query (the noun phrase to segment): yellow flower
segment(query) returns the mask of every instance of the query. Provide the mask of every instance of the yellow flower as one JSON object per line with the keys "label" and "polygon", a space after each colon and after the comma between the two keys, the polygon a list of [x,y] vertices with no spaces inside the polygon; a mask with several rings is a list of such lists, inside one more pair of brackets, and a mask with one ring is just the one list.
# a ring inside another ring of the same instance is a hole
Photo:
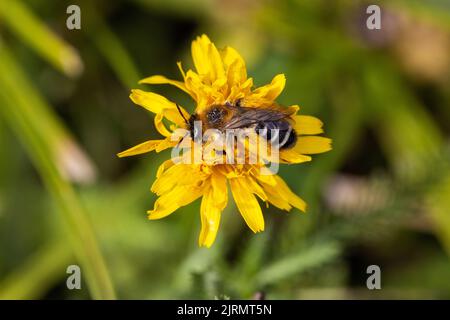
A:
{"label": "yellow flower", "polygon": [[[264,164],[214,164],[203,162],[191,164],[181,163],[175,159],[166,160],[159,168],[156,179],[150,189],[160,197],[155,202],[153,210],[148,211],[149,219],[160,219],[201,197],[201,230],[199,238],[199,245],[209,247],[213,244],[219,227],[221,214],[228,202],[228,182],[236,205],[249,228],[255,233],[264,230],[264,218],[257,198],[280,209],[288,211],[293,207],[305,212],[306,206],[304,201],[292,192],[283,180],[277,175],[271,174]],[[284,88],[286,79],[283,74],[276,75],[268,85],[253,89],[253,79],[248,77],[244,61],[237,51],[230,47],[218,50],[205,34],[192,42],[191,52],[196,71],[192,70],[184,71],[182,65],[177,63],[184,81],[172,80],[160,75],[152,76],[139,81],[146,84],[168,84],[173,85],[190,95],[196,103],[195,113],[199,114],[211,105],[235,104],[238,100],[244,106],[251,106],[255,108],[267,108],[273,104]],[[172,132],[177,128],[186,128],[186,124],[175,103],[157,94],[136,89],[129,95],[133,102],[156,114],[154,121],[157,129],[164,139],[147,141],[118,154],[119,158],[154,151],[158,152],[177,146],[178,142],[171,139]],[[311,160],[310,154],[322,153],[331,149],[331,139],[314,135],[323,133],[322,122],[313,116],[297,115],[298,106],[291,106],[295,112],[291,117],[295,132],[299,135],[293,148],[279,150],[280,163],[299,163]],[[189,114],[184,108],[179,107],[185,118],[189,118]],[[164,117],[172,124],[167,128],[163,122]]]}

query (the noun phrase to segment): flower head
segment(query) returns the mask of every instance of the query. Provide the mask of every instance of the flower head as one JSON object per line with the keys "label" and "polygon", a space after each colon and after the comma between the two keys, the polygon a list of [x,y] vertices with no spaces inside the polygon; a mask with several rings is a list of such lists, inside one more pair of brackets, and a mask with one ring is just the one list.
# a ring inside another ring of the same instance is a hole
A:
{"label": "flower head", "polygon": [[[293,207],[305,212],[306,206],[304,201],[292,192],[283,180],[277,175],[272,173],[263,161],[238,163],[218,162],[207,161],[205,154],[196,162],[181,161],[185,154],[166,161],[159,167],[156,179],[150,189],[160,197],[155,202],[153,210],[148,211],[149,219],[160,219],[197,199],[202,197],[200,213],[202,227],[199,238],[199,245],[209,247],[213,244],[219,227],[221,214],[228,202],[228,184],[237,207],[248,226],[255,233],[264,230],[264,218],[257,198],[280,209],[288,211]],[[139,81],[146,84],[168,84],[173,85],[190,95],[195,102],[195,115],[202,114],[212,106],[224,105],[231,106],[239,105],[245,108],[273,108],[276,99],[284,89],[286,80],[283,74],[276,75],[269,84],[253,89],[253,79],[248,77],[245,62],[236,50],[230,47],[218,50],[205,34],[193,41],[191,49],[195,70],[183,71],[182,64],[177,63],[184,81],[172,80],[160,75],[152,76]],[[173,138],[173,132],[178,128],[186,129],[189,125],[185,119],[189,119],[190,115],[184,108],[158,94],[135,89],[130,96],[132,101],[155,114],[155,126],[159,133],[166,138],[147,141],[118,154],[119,158],[154,151],[159,152],[166,149],[178,147],[181,140]],[[288,121],[296,136],[295,144],[288,148],[278,150],[279,163],[299,163],[311,160],[310,154],[322,153],[331,149],[331,139],[315,135],[323,133],[322,122],[317,118],[298,114],[299,107],[295,105],[288,107],[281,107],[289,111]],[[162,119],[168,120],[171,124],[168,129]],[[193,149],[190,141],[188,149]]]}

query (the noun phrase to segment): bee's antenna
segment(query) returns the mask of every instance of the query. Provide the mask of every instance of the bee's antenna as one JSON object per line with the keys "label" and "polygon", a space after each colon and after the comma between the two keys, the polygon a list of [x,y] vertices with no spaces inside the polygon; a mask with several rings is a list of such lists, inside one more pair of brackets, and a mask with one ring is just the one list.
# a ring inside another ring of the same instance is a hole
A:
{"label": "bee's antenna", "polygon": [[177,109],[181,116],[184,120],[187,125],[189,123],[187,119],[185,117],[181,110],[181,109],[177,103],[176,105]]}
{"label": "bee's antenna", "polygon": [[187,136],[189,135],[189,132],[188,132],[182,137],[183,138],[179,140],[176,146],[177,149],[181,143],[186,137]]}

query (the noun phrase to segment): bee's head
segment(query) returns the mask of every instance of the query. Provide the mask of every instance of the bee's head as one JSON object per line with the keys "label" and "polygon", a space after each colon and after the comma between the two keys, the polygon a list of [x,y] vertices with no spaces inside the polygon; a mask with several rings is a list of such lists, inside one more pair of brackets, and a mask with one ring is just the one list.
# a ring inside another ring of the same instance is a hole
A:
{"label": "bee's head", "polygon": [[211,127],[215,127],[221,125],[223,122],[227,114],[227,110],[224,108],[220,106],[212,106],[206,113],[206,119]]}

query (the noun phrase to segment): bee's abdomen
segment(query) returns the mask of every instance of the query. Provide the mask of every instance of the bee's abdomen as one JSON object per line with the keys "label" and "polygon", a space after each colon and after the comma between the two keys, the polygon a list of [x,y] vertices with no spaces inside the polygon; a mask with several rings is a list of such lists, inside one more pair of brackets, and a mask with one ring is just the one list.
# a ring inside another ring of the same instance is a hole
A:
{"label": "bee's abdomen", "polygon": [[279,149],[286,149],[292,147],[295,143],[297,139],[297,136],[295,131],[289,123],[288,121],[282,120],[280,121],[273,121],[261,122],[256,125],[255,129],[258,134],[263,137],[269,142],[273,145],[278,146]]}

